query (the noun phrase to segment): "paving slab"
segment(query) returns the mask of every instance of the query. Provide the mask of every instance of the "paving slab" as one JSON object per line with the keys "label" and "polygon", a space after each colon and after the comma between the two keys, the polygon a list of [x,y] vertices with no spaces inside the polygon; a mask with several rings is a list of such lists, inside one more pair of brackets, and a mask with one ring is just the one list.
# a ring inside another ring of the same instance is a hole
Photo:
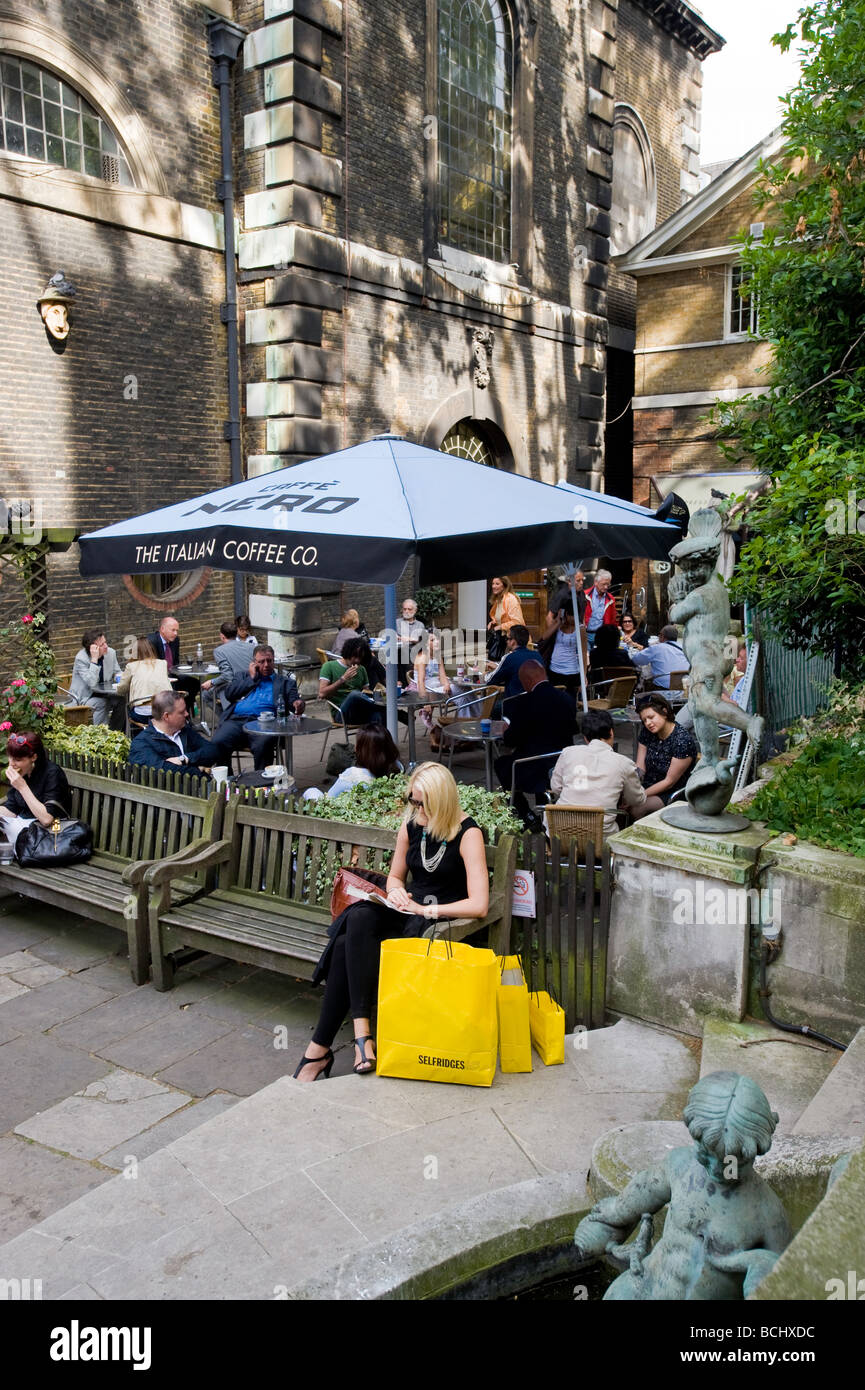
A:
{"label": "paving slab", "polygon": [[24,984],[17,982],[9,975],[0,977],[0,1004],[4,1004],[8,1001],[25,994],[28,992],[28,986]]}
{"label": "paving slab", "polygon": [[25,949],[52,936],[57,930],[57,914],[24,899],[17,898],[0,905],[0,953],[5,954],[21,949]]}
{"label": "paving slab", "polygon": [[136,1250],[134,1256],[109,1266],[91,1276],[91,1285],[102,1298],[149,1301],[171,1299],[192,1300],[267,1297],[261,1286],[261,1268],[265,1258],[261,1243],[224,1207],[195,1221],[188,1221]]}
{"label": "paving slab", "polygon": [[112,1175],[87,1163],[55,1153],[15,1135],[0,1136],[0,1242],[9,1241],[83,1193],[109,1180]]}
{"label": "paving slab", "polygon": [[795,1125],[794,1133],[798,1135],[841,1134],[865,1138],[865,1029],[861,1027]]}
{"label": "paving slab", "polygon": [[186,1103],[187,1098],[154,1081],[118,1069],[56,1105],[18,1125],[16,1133],[73,1156],[86,1159],[94,1159],[149,1127]]}
{"label": "paving slab", "polygon": [[215,1116],[223,1114],[242,1098],[225,1093],[218,1093],[196,1102],[190,1102],[115,1149],[101,1155],[100,1163],[111,1168],[122,1169],[130,1156],[140,1162]]}
{"label": "paving slab", "polygon": [[2,1010],[0,1010],[0,1046],[9,1041],[17,1037],[21,1036],[21,1032],[10,1024],[5,1022],[2,1017]]}
{"label": "paving slab", "polygon": [[160,1072],[160,1080],[200,1097],[219,1089],[227,1089],[234,1094],[248,1096],[294,1069],[295,1065],[286,1050],[273,1046],[276,1040],[271,1032],[248,1026],[244,1028],[232,1028],[214,1042]]}
{"label": "paving slab", "polygon": [[194,1053],[231,1030],[231,1024],[195,1014],[191,1010],[166,1016],[126,1037],[97,1049],[100,1055],[118,1064],[148,1076],[152,1076],[174,1063]]}
{"label": "paving slab", "polygon": [[[285,1012],[294,998],[310,987],[302,981],[284,980],[271,973],[261,972],[256,975],[231,983],[231,987],[211,994],[196,1004],[196,1010],[216,1019],[228,1019],[234,1027],[241,1020],[257,1023],[257,1015]],[[323,993],[319,991],[318,1006],[320,1012]]]}
{"label": "paving slab", "polygon": [[693,1085],[698,1078],[699,1069],[693,1053],[679,1038],[628,1019],[620,1019],[613,1026],[576,1035],[577,1041],[585,1041],[586,1047],[573,1049],[573,1063],[590,1091],[613,1092],[655,1092]]}
{"label": "paving slab", "polygon": [[73,1093],[111,1070],[111,1064],[57,1041],[51,1037],[29,1032],[0,1046],[0,1134]]}
{"label": "paving slab", "polygon": [[101,924],[89,922],[82,918],[71,918],[65,912],[62,917],[73,925],[34,944],[32,949],[42,960],[72,971],[79,971],[108,957],[112,957],[125,948],[125,940],[116,930]]}
{"label": "paving slab", "polygon": [[37,959],[26,950],[18,950],[0,957],[0,977],[12,974],[17,971],[40,963]]}
{"label": "paving slab", "polygon": [[110,997],[107,991],[103,991],[103,1001],[70,1022],[54,1028],[51,1035],[61,1041],[94,1052],[119,1041],[158,1020],[176,1016],[182,1001],[174,992],[160,993],[148,986],[142,986],[133,993]]}
{"label": "paving slab", "polygon": [[507,1186],[538,1175],[538,1171],[491,1109],[482,1108],[473,1113],[441,1119],[313,1164],[307,1163],[304,1169],[333,1203],[370,1241],[426,1218],[482,1190]]}
{"label": "paving slab", "polygon": [[[76,1245],[124,1259],[171,1231],[217,1213],[221,1204],[168,1150],[153,1155],[138,1167],[136,1178],[116,1177],[46,1219],[39,1227],[39,1234],[70,1245]],[[98,1289],[89,1270],[78,1275]]]}
{"label": "paving slab", "polygon": [[797,1039],[754,1019],[736,1023],[711,1020],[705,1023],[700,1075],[704,1076],[715,1071],[735,1071],[749,1076],[761,1086],[772,1107],[779,1114],[779,1132],[790,1132],[835,1065],[840,1054],[802,1039]]}
{"label": "paving slab", "polygon": [[0,1251],[0,1279],[38,1278],[42,1280],[42,1296],[45,1301],[61,1298],[73,1288],[89,1281],[98,1271],[115,1262],[117,1258],[109,1252],[83,1240],[66,1241],[46,1234],[33,1228],[4,1245]]}
{"label": "paving slab", "polygon": [[273,1257],[282,1261],[284,1282],[293,1283],[313,1264],[320,1264],[323,1250],[327,1252],[327,1259],[334,1262],[346,1255],[367,1245],[367,1238],[321,1189],[309,1174],[295,1171],[229,1204],[228,1209]]}
{"label": "paving slab", "polygon": [[64,977],[30,991],[25,995],[11,1000],[2,1005],[4,1019],[23,1032],[29,1031],[44,1032],[56,1025],[78,1016],[111,998],[108,991],[65,974]]}
{"label": "paving slab", "polygon": [[[303,1084],[286,1078],[258,1093],[217,1121],[213,1121],[172,1144],[168,1152],[225,1204],[293,1172],[417,1125],[417,1115],[397,1096],[388,1096],[382,1085],[363,1088],[363,1079],[354,1076],[324,1083]],[[321,1094],[330,1086],[331,1099]]]}
{"label": "paving slab", "polygon": [[126,994],[141,988],[132,980],[128,959],[124,953],[88,967],[78,974],[78,978],[106,989],[113,995]]}

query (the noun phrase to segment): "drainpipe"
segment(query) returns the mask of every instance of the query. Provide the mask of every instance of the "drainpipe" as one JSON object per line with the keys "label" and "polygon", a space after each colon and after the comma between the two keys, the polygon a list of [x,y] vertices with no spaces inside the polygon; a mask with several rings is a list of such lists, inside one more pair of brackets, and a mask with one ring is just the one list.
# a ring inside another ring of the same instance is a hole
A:
{"label": "drainpipe", "polygon": [[[216,185],[216,197],[223,205],[225,278],[226,290],[225,301],[220,307],[221,320],[226,324],[227,339],[229,416],[223,427],[224,437],[229,444],[232,484],[242,482],[242,460],[240,426],[240,368],[239,361],[237,293],[231,104],[231,71],[247,31],[221,16],[208,22],[209,53],[213,60],[212,77],[219,94],[222,179]],[[244,584],[242,574],[234,571],[234,613],[245,611]]]}

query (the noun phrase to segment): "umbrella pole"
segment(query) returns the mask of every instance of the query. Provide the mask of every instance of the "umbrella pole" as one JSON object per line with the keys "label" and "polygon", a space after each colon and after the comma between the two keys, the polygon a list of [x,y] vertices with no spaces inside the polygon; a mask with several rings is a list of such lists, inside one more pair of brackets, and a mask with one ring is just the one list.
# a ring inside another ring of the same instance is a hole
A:
{"label": "umbrella pole", "polygon": [[397,658],[398,646],[396,638],[396,620],[397,602],[395,585],[385,585],[384,590],[384,613],[385,627],[389,635],[385,646],[386,686],[386,725],[394,741],[398,745],[397,684]]}
{"label": "umbrella pole", "polygon": [[583,712],[587,712],[588,708],[586,677],[581,636],[577,598],[577,594],[574,575],[570,573],[568,580],[572,600],[577,640],[576,644],[579,666],[582,704]]}

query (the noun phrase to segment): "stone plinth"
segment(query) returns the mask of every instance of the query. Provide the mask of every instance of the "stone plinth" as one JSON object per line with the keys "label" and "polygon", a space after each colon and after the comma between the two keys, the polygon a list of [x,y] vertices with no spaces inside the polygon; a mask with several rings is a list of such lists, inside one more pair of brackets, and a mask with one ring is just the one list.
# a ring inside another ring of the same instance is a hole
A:
{"label": "stone plinth", "polygon": [[770,834],[753,828],[726,835],[711,836],[667,826],[656,813],[610,838],[615,889],[612,898],[608,963],[607,1003],[611,1010],[700,1037],[706,1015],[737,1020],[744,1016],[747,998],[749,930],[761,916],[756,874],[760,850]]}

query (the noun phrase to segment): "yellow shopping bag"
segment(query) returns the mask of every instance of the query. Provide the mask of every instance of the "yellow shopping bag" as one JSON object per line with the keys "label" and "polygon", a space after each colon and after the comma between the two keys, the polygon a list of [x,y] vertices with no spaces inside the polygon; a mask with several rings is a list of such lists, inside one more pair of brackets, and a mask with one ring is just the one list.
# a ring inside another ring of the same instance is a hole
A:
{"label": "yellow shopping bag", "polygon": [[532,1072],[531,1038],[529,1018],[529,995],[519,956],[497,957],[500,971],[497,992],[500,1064],[503,1073]]}
{"label": "yellow shopping bag", "polygon": [[532,1042],[545,1065],[562,1064],[564,1060],[565,1015],[560,1005],[545,991],[537,991],[530,994],[529,1015]]}
{"label": "yellow shopping bag", "polygon": [[471,1085],[491,1086],[496,1067],[497,1041],[496,991],[499,973],[493,951],[439,939],[394,938],[382,941],[378,1002],[377,1039],[377,1074]]}

